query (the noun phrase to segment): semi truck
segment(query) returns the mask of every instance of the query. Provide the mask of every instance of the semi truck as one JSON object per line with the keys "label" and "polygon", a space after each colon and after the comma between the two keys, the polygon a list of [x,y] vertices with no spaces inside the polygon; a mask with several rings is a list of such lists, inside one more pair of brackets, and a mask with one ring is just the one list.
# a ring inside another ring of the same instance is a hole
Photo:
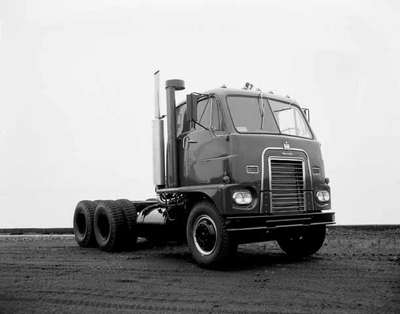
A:
{"label": "semi truck", "polygon": [[[247,83],[246,88],[234,89],[225,86],[204,92],[193,92],[186,95],[186,101],[176,105],[176,93],[185,89],[184,80],[174,79],[166,80],[166,116],[160,113],[160,79],[158,70],[154,75],[155,88],[153,130],[153,173],[156,198],[141,201],[124,199],[108,200],[80,201],[75,208],[73,223],[76,242],[82,247],[96,247],[109,252],[134,249],[138,237],[154,240],[167,240],[186,241],[195,262],[204,267],[223,265],[236,251],[239,244],[266,241],[277,241],[281,249],[289,256],[298,258],[311,255],[318,251],[324,243],[327,225],[335,223],[335,214],[331,208],[329,180],[326,176],[320,146],[309,124],[309,110],[301,107],[294,99],[255,89]],[[166,119],[167,137],[164,141],[164,123]]]}

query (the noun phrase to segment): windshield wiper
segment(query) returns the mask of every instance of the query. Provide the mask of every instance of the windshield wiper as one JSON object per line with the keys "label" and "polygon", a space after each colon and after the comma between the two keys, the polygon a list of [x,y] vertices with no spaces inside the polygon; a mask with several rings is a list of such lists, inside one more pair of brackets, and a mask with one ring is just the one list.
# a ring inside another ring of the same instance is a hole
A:
{"label": "windshield wiper", "polygon": [[194,120],[192,120],[193,122],[201,127],[206,130],[211,130],[200,123]]}
{"label": "windshield wiper", "polygon": [[264,102],[262,96],[262,92],[260,92],[259,97],[259,106],[261,118],[261,123],[260,130],[264,129],[263,128],[264,120],[265,109]]}

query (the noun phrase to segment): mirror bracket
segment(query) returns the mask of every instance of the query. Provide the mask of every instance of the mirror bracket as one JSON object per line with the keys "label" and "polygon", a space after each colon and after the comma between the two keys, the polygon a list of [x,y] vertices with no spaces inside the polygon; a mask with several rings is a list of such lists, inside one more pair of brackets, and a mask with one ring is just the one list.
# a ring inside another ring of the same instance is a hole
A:
{"label": "mirror bracket", "polygon": [[307,108],[301,108],[308,122],[309,124],[310,122],[310,110]]}

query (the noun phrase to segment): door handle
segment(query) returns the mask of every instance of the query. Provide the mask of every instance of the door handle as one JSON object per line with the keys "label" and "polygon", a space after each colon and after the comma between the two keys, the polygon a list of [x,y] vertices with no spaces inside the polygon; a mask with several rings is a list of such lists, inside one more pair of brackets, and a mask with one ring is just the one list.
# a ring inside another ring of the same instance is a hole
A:
{"label": "door handle", "polygon": [[184,147],[184,150],[187,145],[192,143],[193,144],[198,142],[194,140],[192,140],[188,137],[185,137],[183,140],[183,149]]}

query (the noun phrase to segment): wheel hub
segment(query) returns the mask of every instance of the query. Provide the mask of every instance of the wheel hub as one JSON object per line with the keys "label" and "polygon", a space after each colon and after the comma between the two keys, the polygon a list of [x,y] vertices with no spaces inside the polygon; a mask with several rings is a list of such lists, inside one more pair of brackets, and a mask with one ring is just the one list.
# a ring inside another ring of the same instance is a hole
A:
{"label": "wheel hub", "polygon": [[195,245],[198,251],[203,255],[208,255],[212,254],[215,249],[217,241],[217,230],[214,221],[210,217],[206,215],[202,215],[196,220],[194,225],[193,232],[193,237]]}

